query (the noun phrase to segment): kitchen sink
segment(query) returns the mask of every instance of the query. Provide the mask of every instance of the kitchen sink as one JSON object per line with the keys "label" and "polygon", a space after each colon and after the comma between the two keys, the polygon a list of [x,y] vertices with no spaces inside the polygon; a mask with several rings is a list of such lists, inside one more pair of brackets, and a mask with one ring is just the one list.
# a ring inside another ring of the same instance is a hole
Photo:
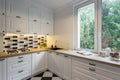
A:
{"label": "kitchen sink", "polygon": [[61,50],[63,48],[50,48],[50,50]]}

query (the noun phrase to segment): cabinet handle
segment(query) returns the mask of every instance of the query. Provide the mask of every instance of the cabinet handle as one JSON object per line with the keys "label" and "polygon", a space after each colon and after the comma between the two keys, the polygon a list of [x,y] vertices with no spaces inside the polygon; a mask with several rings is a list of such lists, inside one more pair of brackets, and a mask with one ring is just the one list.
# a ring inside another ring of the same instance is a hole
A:
{"label": "cabinet handle", "polygon": [[20,30],[16,30],[16,32],[22,32]]}
{"label": "cabinet handle", "polygon": [[96,71],[96,69],[94,68],[89,68],[90,71]]}
{"label": "cabinet handle", "polygon": [[17,16],[15,17],[20,19],[22,17],[19,16]]}
{"label": "cabinet handle", "polygon": [[37,54],[41,54],[39,53],[41,52],[37,53]]}
{"label": "cabinet handle", "polygon": [[35,22],[37,22],[37,20],[32,20]]}
{"label": "cabinet handle", "polygon": [[57,52],[56,55],[59,55]]}
{"label": "cabinet handle", "polygon": [[18,73],[22,73],[24,71],[22,70],[20,71],[18,71]]}
{"label": "cabinet handle", "polygon": [[24,58],[22,56],[20,57],[17,58],[19,59]]}
{"label": "cabinet handle", "polygon": [[89,65],[96,66],[96,65],[97,64],[89,63]]}
{"label": "cabinet handle", "polygon": [[20,61],[17,62],[20,63],[24,61],[22,60]]}
{"label": "cabinet handle", "polygon": [[64,57],[69,57],[66,55],[64,55]]}
{"label": "cabinet handle", "polygon": [[5,15],[5,13],[2,13],[2,15]]}
{"label": "cabinet handle", "polygon": [[38,33],[33,33],[36,34]]}
{"label": "cabinet handle", "polygon": [[49,24],[49,22],[45,23],[48,24]]}
{"label": "cabinet handle", "polygon": [[4,61],[6,59],[1,58],[0,61]]}

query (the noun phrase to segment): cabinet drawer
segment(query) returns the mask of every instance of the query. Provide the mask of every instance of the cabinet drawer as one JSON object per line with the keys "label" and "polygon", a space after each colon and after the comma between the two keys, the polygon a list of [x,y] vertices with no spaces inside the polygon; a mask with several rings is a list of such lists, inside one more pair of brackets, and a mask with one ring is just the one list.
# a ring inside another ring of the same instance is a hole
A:
{"label": "cabinet drawer", "polygon": [[120,73],[120,67],[116,66],[103,63],[98,62],[94,62],[96,65],[96,67],[108,70],[109,71]]}
{"label": "cabinet drawer", "polygon": [[98,80],[95,78],[90,76],[80,72],[77,72],[72,76],[72,80]]}
{"label": "cabinet drawer", "polygon": [[114,80],[112,79],[111,79],[102,75],[96,74],[96,76],[97,80]]}
{"label": "cabinet drawer", "polygon": [[97,63],[94,61],[85,59],[72,57],[73,62],[74,61],[78,61],[77,62],[81,63],[92,66],[97,66]]}
{"label": "cabinet drawer", "polygon": [[18,79],[21,78],[22,79],[26,77],[31,75],[31,69],[27,67],[22,67],[18,70],[14,71],[10,73],[8,73],[8,78],[11,80],[15,80],[16,79],[17,80],[18,77]]}
{"label": "cabinet drawer", "polygon": [[96,73],[110,78],[114,80],[119,80],[120,78],[120,73],[114,72],[115,71],[110,71],[105,69],[97,68],[96,71]]}
{"label": "cabinet drawer", "polygon": [[12,64],[19,63],[23,60],[24,62],[27,61],[31,60],[31,56],[29,55],[23,55],[19,56],[8,58],[8,64]]}
{"label": "cabinet drawer", "polygon": [[30,76],[30,71],[24,71],[23,73],[15,75],[11,75],[9,78],[9,80],[21,80],[29,76]]}
{"label": "cabinet drawer", "polygon": [[31,66],[30,62],[23,62],[23,63],[11,65],[8,66],[8,70],[9,72],[13,72],[20,69],[20,68],[25,67],[29,68]]}

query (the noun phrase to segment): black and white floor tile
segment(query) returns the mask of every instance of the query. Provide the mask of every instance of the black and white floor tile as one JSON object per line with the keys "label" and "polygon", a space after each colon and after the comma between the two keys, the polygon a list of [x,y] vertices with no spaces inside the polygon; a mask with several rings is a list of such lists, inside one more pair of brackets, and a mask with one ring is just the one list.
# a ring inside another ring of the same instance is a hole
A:
{"label": "black and white floor tile", "polygon": [[40,74],[35,76],[28,80],[64,80],[62,79],[53,73],[49,71],[44,71],[46,72],[40,73]]}

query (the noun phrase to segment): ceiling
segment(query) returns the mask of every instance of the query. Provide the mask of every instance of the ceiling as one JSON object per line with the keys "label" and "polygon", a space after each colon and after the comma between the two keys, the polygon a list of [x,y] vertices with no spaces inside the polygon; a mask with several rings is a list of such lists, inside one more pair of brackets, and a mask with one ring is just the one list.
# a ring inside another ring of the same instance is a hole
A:
{"label": "ceiling", "polygon": [[74,1],[77,1],[75,0],[35,0],[33,0],[38,2],[36,3],[39,3],[54,10],[61,7],[65,6],[70,3]]}

